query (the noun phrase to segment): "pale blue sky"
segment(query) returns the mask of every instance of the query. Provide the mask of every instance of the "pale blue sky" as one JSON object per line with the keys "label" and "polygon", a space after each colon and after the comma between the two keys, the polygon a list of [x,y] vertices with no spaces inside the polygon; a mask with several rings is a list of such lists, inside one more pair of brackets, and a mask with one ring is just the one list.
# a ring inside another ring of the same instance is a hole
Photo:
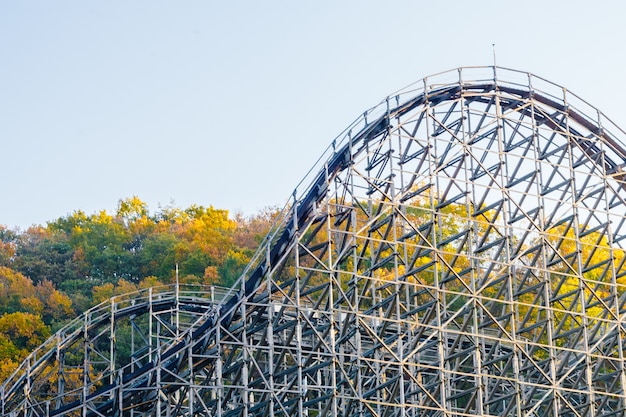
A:
{"label": "pale blue sky", "polygon": [[317,1],[313,2],[279,1],[21,1],[0,0],[0,127],[2,179],[0,183],[0,224],[21,228],[50,221],[80,209],[90,214],[103,209],[113,212],[119,199],[136,195],[148,203],[152,212],[173,200],[178,207],[198,203],[250,214],[266,206],[281,205],[335,136],[366,109],[381,101],[386,95],[425,76],[459,66],[492,65],[492,43],[496,44],[498,65],[528,71],[562,85],[599,108],[623,129],[626,125],[624,110],[625,82],[626,3],[621,1]]}

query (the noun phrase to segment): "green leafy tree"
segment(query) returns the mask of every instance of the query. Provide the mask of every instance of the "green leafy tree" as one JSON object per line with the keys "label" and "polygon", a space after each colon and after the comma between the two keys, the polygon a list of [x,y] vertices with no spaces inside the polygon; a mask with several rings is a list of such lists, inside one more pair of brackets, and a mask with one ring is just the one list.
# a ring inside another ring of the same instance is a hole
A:
{"label": "green leafy tree", "polygon": [[217,284],[228,287],[232,286],[243,272],[250,259],[247,255],[242,252],[231,250],[228,253],[223,262],[218,269],[220,280]]}
{"label": "green leafy tree", "polygon": [[16,242],[15,259],[11,264],[12,268],[31,278],[35,282],[47,280],[57,285],[64,281],[78,278],[84,275],[85,264],[77,257],[74,249],[64,234],[57,233],[49,229],[38,226],[30,228],[18,237]]}

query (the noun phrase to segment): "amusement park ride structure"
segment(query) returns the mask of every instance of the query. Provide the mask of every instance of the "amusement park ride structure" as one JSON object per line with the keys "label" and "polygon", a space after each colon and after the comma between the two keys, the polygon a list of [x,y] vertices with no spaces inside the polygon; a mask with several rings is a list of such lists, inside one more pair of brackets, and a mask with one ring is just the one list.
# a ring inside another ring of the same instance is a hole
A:
{"label": "amusement park ride structure", "polygon": [[2,416],[290,416],[488,416],[569,417],[624,416],[626,412],[626,371],[623,345],[626,341],[626,231],[625,134],[599,111],[564,88],[528,73],[493,66],[461,68],[428,77],[394,94],[358,118],[332,144],[294,194],[241,278],[228,290],[174,285],[116,297],[75,319],[34,352],[0,388]]}

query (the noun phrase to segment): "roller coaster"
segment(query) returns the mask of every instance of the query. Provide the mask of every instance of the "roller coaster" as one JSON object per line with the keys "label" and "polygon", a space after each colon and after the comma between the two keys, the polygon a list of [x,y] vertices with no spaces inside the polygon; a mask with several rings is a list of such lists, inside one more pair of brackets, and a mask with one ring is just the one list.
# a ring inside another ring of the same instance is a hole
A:
{"label": "roller coaster", "polygon": [[336,138],[297,188],[241,278],[229,289],[171,285],[116,297],[72,321],[31,354],[0,388],[0,409],[2,416],[204,416],[208,417],[291,416],[413,416],[602,417],[626,415],[626,314],[626,222],[625,133],[594,107],[566,89],[534,75],[500,67],[470,67],[435,74],[398,91],[364,113]]}

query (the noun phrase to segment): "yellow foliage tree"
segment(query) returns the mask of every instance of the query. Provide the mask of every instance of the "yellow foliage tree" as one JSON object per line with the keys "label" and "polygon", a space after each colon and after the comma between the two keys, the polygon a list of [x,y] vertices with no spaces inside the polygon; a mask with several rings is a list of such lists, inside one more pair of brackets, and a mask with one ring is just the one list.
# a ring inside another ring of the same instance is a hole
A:
{"label": "yellow foliage tree", "polygon": [[50,329],[45,325],[40,316],[35,315],[31,313],[17,312],[5,314],[0,317],[0,378],[4,379],[10,375],[30,352],[44,342],[50,336]]}

